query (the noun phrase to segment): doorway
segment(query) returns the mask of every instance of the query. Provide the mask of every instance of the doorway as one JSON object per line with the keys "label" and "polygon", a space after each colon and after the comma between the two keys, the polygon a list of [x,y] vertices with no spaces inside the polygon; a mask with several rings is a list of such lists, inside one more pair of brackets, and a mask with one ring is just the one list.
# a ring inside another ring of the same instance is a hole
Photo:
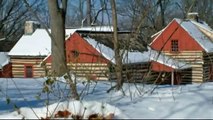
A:
{"label": "doorway", "polygon": [[28,78],[32,78],[33,76],[33,69],[32,65],[26,65],[25,68],[25,77]]}

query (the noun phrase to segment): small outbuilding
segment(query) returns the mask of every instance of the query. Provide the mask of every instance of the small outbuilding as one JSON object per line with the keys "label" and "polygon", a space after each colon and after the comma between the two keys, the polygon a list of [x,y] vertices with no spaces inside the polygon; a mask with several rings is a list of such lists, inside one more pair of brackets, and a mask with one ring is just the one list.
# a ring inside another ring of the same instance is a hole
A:
{"label": "small outbuilding", "polygon": [[124,78],[122,79],[125,79],[130,82],[150,83],[155,84],[182,84],[186,81],[185,76],[191,76],[191,66],[187,63],[176,60],[162,53],[157,51],[150,48],[148,48],[148,51],[140,52],[135,51],[127,52],[124,54],[123,63],[124,75],[123,73]]}

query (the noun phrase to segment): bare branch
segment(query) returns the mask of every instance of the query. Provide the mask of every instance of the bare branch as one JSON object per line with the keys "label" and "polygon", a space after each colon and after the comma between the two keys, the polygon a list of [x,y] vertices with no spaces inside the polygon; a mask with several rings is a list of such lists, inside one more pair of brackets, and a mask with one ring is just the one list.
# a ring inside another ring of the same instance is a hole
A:
{"label": "bare branch", "polygon": [[27,8],[39,22],[42,26],[44,26],[45,29],[49,36],[52,38],[52,36],[49,30],[48,31],[48,26],[47,28],[46,24],[44,24],[38,16],[33,10],[27,0],[23,0],[23,1],[25,4],[25,5]]}
{"label": "bare branch", "polygon": [[97,12],[93,21],[91,24],[94,25],[97,19],[97,18],[101,11],[106,10],[106,6],[104,4]]}

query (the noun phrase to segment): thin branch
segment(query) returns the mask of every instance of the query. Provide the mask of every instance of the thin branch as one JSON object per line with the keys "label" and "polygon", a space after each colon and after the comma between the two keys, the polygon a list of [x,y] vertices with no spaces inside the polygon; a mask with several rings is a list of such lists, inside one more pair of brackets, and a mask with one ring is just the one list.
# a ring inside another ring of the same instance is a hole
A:
{"label": "thin branch", "polygon": [[104,4],[97,12],[93,21],[91,24],[94,25],[97,19],[97,18],[101,11],[106,10],[106,8]]}
{"label": "thin branch", "polygon": [[[49,30],[48,31],[48,26],[47,28],[46,24],[44,24],[38,16],[33,10],[31,6],[29,4],[27,0],[23,0],[23,2],[24,2],[26,7],[34,16],[39,22],[42,26],[44,26],[45,29],[49,36],[53,39],[53,37],[52,36]],[[54,41],[54,39],[53,41],[54,43],[55,45],[56,43]]]}

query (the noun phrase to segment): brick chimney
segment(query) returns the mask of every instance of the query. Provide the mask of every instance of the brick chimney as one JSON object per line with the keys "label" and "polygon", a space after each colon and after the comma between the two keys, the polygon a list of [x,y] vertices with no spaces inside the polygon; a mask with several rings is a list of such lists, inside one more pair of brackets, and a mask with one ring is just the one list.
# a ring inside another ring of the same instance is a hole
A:
{"label": "brick chimney", "polygon": [[25,24],[25,30],[24,28],[25,32],[24,30],[25,35],[30,35],[38,28],[40,28],[40,24],[38,22],[34,21],[26,21]]}
{"label": "brick chimney", "polygon": [[187,19],[196,21],[197,23],[199,21],[199,17],[197,12],[191,12],[187,14]]}

